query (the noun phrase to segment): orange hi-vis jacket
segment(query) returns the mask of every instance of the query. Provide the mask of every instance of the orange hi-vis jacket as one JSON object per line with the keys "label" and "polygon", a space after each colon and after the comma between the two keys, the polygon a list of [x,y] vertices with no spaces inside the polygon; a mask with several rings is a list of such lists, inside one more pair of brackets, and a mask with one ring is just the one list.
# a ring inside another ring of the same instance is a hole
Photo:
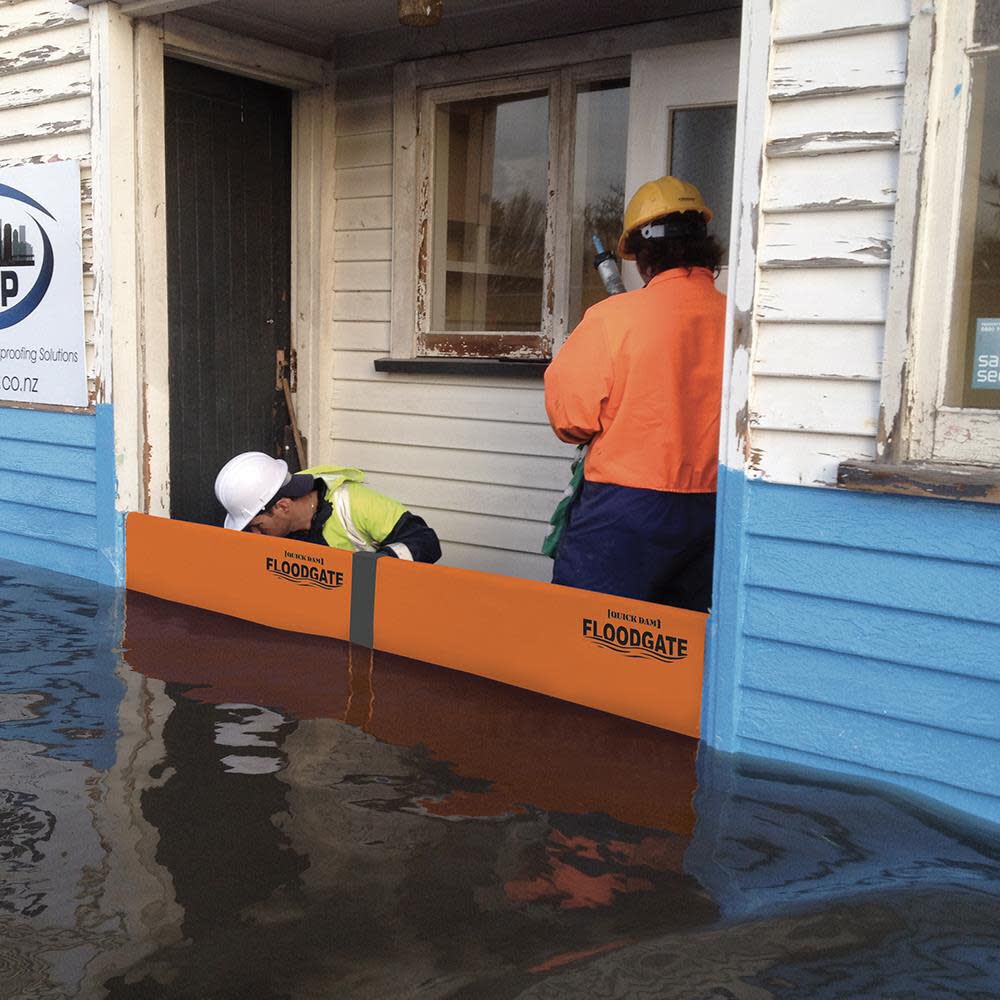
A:
{"label": "orange hi-vis jacket", "polygon": [[560,439],[574,444],[592,441],[583,470],[588,481],[670,492],[695,493],[716,491],[724,342],[725,296],[715,289],[712,272],[705,268],[667,270],[653,277],[644,288],[613,296],[590,307],[545,372],[545,404],[550,423]]}

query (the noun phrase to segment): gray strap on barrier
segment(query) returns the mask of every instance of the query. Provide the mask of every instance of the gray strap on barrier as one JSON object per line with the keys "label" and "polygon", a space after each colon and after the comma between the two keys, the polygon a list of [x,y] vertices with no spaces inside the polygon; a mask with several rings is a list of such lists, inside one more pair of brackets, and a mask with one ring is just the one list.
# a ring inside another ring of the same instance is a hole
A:
{"label": "gray strap on barrier", "polygon": [[374,641],[374,619],[377,560],[388,555],[384,552],[356,551],[352,559],[351,593],[349,641],[353,644],[373,649]]}

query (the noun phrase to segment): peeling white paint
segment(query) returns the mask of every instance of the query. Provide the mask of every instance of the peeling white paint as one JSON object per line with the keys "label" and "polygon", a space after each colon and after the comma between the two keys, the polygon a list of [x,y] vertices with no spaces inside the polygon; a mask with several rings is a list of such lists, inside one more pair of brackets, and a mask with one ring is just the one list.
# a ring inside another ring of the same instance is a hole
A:
{"label": "peeling white paint", "polygon": [[882,349],[886,316],[907,53],[908,0],[848,0],[835,6],[806,0],[775,0],[767,127],[764,142],[767,163],[761,189],[763,211],[757,266],[754,355],[751,373],[748,452],[755,472],[772,481],[813,485],[834,485],[840,460],[873,457],[878,424]]}

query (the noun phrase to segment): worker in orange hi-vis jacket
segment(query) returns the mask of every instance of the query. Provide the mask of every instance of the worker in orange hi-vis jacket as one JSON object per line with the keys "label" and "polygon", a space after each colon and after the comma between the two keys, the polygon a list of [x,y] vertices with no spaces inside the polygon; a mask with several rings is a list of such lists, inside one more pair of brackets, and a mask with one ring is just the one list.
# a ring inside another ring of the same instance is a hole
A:
{"label": "worker in orange hi-vis jacket", "polygon": [[589,308],[545,372],[545,402],[550,423],[561,441],[589,444],[582,485],[572,505],[555,557],[553,583],[703,611],[710,608],[726,300],[713,286],[723,250],[707,228],[713,214],[694,185],[668,175],[642,185],[627,205],[618,256],[635,260],[645,287],[608,298]]}

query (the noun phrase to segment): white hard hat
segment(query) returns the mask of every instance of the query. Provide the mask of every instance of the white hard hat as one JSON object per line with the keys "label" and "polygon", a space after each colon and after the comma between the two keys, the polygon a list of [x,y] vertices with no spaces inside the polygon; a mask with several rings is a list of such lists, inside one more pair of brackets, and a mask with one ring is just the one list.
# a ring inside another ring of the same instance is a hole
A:
{"label": "white hard hat", "polygon": [[227,462],[219,472],[215,481],[215,493],[218,500],[228,510],[223,527],[242,531],[286,483],[292,478],[285,461],[273,458],[261,452],[246,452],[238,455]]}

